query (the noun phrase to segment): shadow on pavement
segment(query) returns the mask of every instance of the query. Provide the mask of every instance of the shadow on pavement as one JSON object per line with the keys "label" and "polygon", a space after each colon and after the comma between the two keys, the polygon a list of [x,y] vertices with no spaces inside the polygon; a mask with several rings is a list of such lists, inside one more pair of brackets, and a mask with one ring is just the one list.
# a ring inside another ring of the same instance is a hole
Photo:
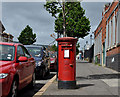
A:
{"label": "shadow on pavement", "polygon": [[79,84],[76,86],[76,90],[77,89],[90,86],[94,86],[94,84]]}
{"label": "shadow on pavement", "polygon": [[116,79],[114,78],[119,79],[120,79],[120,74],[97,74],[95,75],[90,75],[86,77],[81,77],[83,76],[77,77],[75,78],[78,80],[83,80],[90,79],[88,80],[93,79],[91,80],[98,79]]}
{"label": "shadow on pavement", "polygon": [[53,69],[51,70],[49,71],[51,72],[57,72],[57,70]]}
{"label": "shadow on pavement", "polygon": [[76,63],[89,63],[91,62],[85,61],[76,61]]}
{"label": "shadow on pavement", "polygon": [[47,80],[52,78],[55,74],[48,74],[50,75],[46,75],[44,78],[40,77],[39,78],[37,75],[36,80]]}
{"label": "shadow on pavement", "polygon": [[52,78],[56,75],[55,74],[52,74],[48,75],[43,79],[41,80],[47,80]]}
{"label": "shadow on pavement", "polygon": [[28,87],[30,86],[26,86],[26,87],[19,91],[18,96],[19,97],[31,97],[41,89],[45,84],[42,84],[38,83],[34,85],[36,86],[33,88]]}

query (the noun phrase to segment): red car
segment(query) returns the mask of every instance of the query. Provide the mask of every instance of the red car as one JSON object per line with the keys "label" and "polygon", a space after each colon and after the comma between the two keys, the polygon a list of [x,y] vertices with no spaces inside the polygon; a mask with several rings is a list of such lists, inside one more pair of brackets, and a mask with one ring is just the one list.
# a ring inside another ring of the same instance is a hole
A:
{"label": "red car", "polygon": [[35,67],[35,61],[33,57],[29,54],[27,50],[22,44],[14,43],[10,43],[0,42],[0,89],[1,87],[0,92],[0,97],[5,97],[9,95],[11,97],[16,97],[18,92],[18,90],[22,89],[23,88],[29,84],[32,88],[35,84],[35,75],[34,71]]}
{"label": "red car", "polygon": [[54,54],[50,54],[50,68],[51,72],[52,70],[56,71],[57,69],[57,58],[55,52]]}

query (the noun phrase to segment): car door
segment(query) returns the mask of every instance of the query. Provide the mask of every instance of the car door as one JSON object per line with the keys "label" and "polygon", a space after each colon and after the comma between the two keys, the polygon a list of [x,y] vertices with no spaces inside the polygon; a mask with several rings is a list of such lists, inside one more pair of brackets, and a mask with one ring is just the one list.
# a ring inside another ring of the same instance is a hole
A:
{"label": "car door", "polygon": [[22,47],[24,54],[24,56],[28,58],[28,60],[26,66],[26,71],[25,69],[27,78],[27,83],[30,83],[32,79],[33,74],[35,66],[35,64],[34,57],[33,59],[27,50],[23,45]]}
{"label": "car door", "polygon": [[[18,62],[19,66],[18,64],[18,69],[19,73],[18,71],[19,75],[19,80],[20,88],[23,88],[26,84],[27,83],[26,76],[27,76],[26,73],[26,68],[27,62]],[[17,50],[17,59],[21,56],[25,56],[22,48],[20,45],[18,45]]]}
{"label": "car door", "polygon": [[46,73],[50,68],[50,58],[48,52],[46,52],[44,58],[45,65],[46,69]]}

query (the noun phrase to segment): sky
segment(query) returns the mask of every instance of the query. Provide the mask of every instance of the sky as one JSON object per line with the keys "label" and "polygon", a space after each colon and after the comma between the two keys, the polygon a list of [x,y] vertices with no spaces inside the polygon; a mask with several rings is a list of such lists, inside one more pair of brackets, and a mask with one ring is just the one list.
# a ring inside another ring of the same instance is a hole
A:
{"label": "sky", "polygon": [[[45,2],[13,2],[15,1],[9,2],[6,0],[6,2],[2,2],[2,22],[6,29],[5,32],[12,34],[14,37],[14,41],[18,41],[17,38],[20,34],[23,29],[28,25],[33,29],[33,33],[36,33],[37,37],[37,39],[36,43],[39,44],[48,45],[55,40],[51,37],[50,38],[50,34],[54,33],[54,21],[55,19],[45,10],[44,6]],[[91,29],[89,33],[93,33],[99,24],[102,18],[102,11],[104,7],[104,4],[108,2],[82,2],[81,5],[85,11],[85,15],[88,19],[89,18],[91,25]],[[82,49],[86,42],[86,41],[90,41],[90,36],[88,35],[83,39],[79,39],[79,40],[81,47],[80,49]]]}

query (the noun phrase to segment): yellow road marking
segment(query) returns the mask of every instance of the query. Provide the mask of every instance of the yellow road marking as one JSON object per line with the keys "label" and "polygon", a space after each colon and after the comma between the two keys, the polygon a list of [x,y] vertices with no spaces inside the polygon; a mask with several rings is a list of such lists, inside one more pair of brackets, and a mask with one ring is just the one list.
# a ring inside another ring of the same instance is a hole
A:
{"label": "yellow road marking", "polygon": [[40,97],[47,89],[53,82],[56,78],[56,75],[51,79],[38,91],[33,97]]}

